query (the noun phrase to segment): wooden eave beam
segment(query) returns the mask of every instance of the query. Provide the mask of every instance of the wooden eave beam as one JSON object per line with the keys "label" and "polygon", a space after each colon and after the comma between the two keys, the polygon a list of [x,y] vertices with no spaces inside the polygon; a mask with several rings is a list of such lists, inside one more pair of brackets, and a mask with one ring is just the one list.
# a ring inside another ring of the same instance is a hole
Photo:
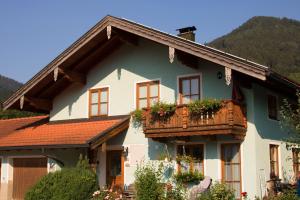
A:
{"label": "wooden eave beam", "polygon": [[123,42],[134,46],[138,46],[138,36],[135,35],[124,31],[113,31],[116,32],[117,37]]}
{"label": "wooden eave beam", "polygon": [[46,99],[37,98],[25,96],[24,98],[26,102],[27,102],[32,106],[38,109],[44,110],[46,111],[50,111],[52,108],[52,102],[50,100]]}
{"label": "wooden eave beam", "polygon": [[69,81],[79,83],[83,85],[87,84],[86,83],[86,75],[72,70],[67,70],[59,68],[60,69],[58,69],[60,73],[64,75]]}

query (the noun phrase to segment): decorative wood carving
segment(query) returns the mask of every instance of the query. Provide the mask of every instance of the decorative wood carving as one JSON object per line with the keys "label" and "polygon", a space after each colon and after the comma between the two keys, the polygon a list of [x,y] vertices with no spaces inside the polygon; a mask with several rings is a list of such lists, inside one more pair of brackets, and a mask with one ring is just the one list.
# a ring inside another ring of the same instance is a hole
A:
{"label": "decorative wood carving", "polygon": [[108,27],[107,25],[107,36],[109,40],[111,37],[112,26],[111,28],[110,24]]}
{"label": "decorative wood carving", "polygon": [[22,111],[24,104],[24,96],[25,95],[21,96],[20,101],[20,108]]}
{"label": "decorative wood carving", "polygon": [[173,63],[175,55],[175,49],[173,47],[169,47],[169,59],[170,63]]}
{"label": "decorative wood carving", "polygon": [[231,69],[227,67],[225,67],[225,77],[226,85],[230,85],[231,81]]}
{"label": "decorative wood carving", "polygon": [[56,83],[58,76],[59,68],[57,66],[54,70],[54,80]]}

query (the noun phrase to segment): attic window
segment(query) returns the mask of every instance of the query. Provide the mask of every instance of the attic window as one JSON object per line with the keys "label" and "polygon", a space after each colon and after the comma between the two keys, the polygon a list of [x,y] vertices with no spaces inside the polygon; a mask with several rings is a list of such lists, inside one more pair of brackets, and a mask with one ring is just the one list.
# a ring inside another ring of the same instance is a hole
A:
{"label": "attic window", "polygon": [[99,116],[103,116],[108,115],[108,89],[107,87],[105,88],[95,89],[91,89],[90,91],[89,110],[89,116],[92,117]]}

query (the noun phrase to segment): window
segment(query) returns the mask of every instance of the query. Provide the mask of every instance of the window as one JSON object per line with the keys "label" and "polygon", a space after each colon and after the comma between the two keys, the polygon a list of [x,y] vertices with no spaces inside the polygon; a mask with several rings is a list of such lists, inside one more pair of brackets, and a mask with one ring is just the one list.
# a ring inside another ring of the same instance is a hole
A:
{"label": "window", "polygon": [[293,161],[293,168],[295,177],[298,177],[300,170],[300,149],[294,148],[292,149]]}
{"label": "window", "polygon": [[179,171],[187,171],[189,170],[201,172],[203,175],[204,173],[204,145],[202,144],[195,144],[191,145],[179,145],[177,150],[177,154],[182,156],[183,155],[190,156],[193,158],[193,162],[188,166],[181,166],[180,163],[178,167]]}
{"label": "window", "polygon": [[277,100],[276,96],[270,95],[268,95],[268,115],[270,119],[272,119],[277,120],[278,118],[277,104]]}
{"label": "window", "polygon": [[136,101],[137,109],[145,108],[146,107],[148,108],[156,102],[160,101],[159,100],[159,81],[151,81],[149,82],[138,83],[137,86],[137,97]]}
{"label": "window", "polygon": [[222,182],[226,183],[229,187],[235,191],[235,195],[237,199],[240,199],[241,189],[242,189],[241,184],[241,165],[240,148],[240,144],[222,144],[221,147],[221,151],[222,171]]}
{"label": "window", "polygon": [[108,115],[108,88],[102,88],[98,89],[94,89],[90,90],[90,98],[89,111],[89,115],[90,117],[99,116]]}
{"label": "window", "polygon": [[271,179],[274,178],[278,177],[279,175],[278,157],[278,145],[270,145],[270,177]]}
{"label": "window", "polygon": [[189,103],[194,100],[199,100],[200,98],[200,76],[193,76],[189,77],[179,78],[179,92],[180,104],[185,104]]}

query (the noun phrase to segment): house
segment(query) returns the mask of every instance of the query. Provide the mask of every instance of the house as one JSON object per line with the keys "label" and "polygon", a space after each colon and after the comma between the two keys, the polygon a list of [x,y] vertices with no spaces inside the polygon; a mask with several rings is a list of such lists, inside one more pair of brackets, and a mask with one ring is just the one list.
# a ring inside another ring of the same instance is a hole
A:
{"label": "house", "polygon": [[[3,103],[4,109],[16,109],[43,112],[45,116],[0,120],[1,192],[1,199],[22,199],[26,190],[45,174],[65,166],[71,166],[75,164],[80,154],[89,156],[91,164],[97,171],[100,185],[108,184],[121,187],[128,186],[134,182],[134,171],[141,160],[156,160],[166,151],[174,157],[180,154],[187,154],[197,158],[196,168],[215,181],[222,180],[235,189],[238,198],[243,190],[251,197],[264,195],[266,190],[266,182],[275,176],[287,182],[299,171],[299,162],[287,158],[293,156],[300,156],[285,148],[283,140],[288,134],[281,130],[278,119],[279,105],[283,98],[296,99],[295,94],[300,85],[277,74],[267,67],[192,41],[194,37],[194,27],[180,29],[179,36],[174,36],[125,19],[107,16],[92,28],[38,73]],[[191,120],[186,104],[197,99],[215,99],[222,100],[223,104],[219,111],[203,115],[196,121]],[[168,120],[152,122],[149,107],[157,101],[177,104],[175,113]],[[130,117],[130,113],[137,109],[145,108],[142,127],[135,126]]]}

